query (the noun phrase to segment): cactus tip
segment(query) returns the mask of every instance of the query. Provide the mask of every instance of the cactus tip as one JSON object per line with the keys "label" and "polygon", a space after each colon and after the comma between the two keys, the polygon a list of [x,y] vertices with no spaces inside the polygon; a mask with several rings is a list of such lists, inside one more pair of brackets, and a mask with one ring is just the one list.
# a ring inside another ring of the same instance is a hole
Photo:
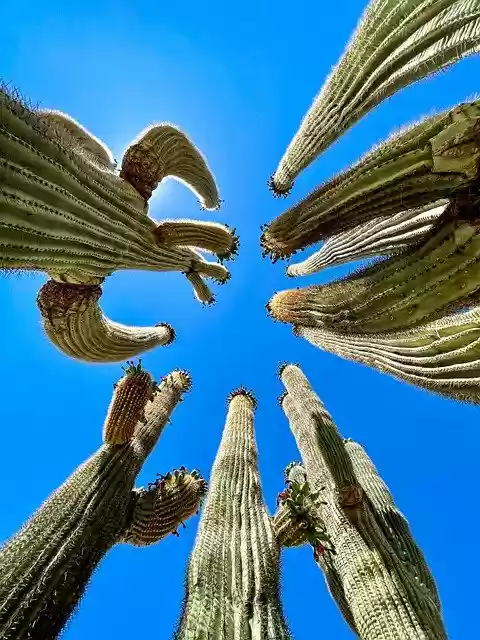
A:
{"label": "cactus tip", "polygon": [[168,346],[174,342],[176,338],[176,334],[175,330],[170,324],[162,322],[163,323],[158,323],[153,326],[159,327],[163,327],[166,328],[170,332],[170,336],[168,340],[164,345],[164,346]]}
{"label": "cactus tip", "polygon": [[239,396],[243,396],[247,398],[251,402],[253,410],[257,408],[257,402],[254,393],[247,389],[243,386],[241,386],[229,393],[227,400],[227,405],[229,405],[235,397]]}
{"label": "cactus tip", "polygon": [[293,187],[293,182],[287,187],[282,188],[277,184],[275,180],[275,176],[271,176],[268,181],[267,185],[269,189],[272,193],[275,198],[286,198],[290,193]]}

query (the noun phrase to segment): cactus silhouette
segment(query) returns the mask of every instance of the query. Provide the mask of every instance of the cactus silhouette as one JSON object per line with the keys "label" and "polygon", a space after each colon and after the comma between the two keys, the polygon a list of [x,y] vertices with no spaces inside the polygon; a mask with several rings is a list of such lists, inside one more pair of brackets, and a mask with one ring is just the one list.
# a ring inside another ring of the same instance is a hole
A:
{"label": "cactus silhouette", "polygon": [[464,103],[420,122],[391,137],[368,153],[354,165],[317,188],[303,200],[278,217],[264,229],[261,240],[265,253],[269,253],[273,260],[289,256],[297,250],[371,220],[394,215],[403,211],[429,204],[439,199],[449,198],[461,188],[467,193],[477,182],[480,157],[480,100]]}
{"label": "cactus silhouette", "polygon": [[400,253],[409,246],[421,242],[436,221],[441,215],[449,204],[448,200],[441,200],[431,204],[402,212],[392,216],[377,218],[330,237],[322,246],[321,249],[302,262],[288,265],[287,274],[292,277],[309,275],[320,271],[325,268],[364,258],[392,255]]}
{"label": "cactus silhouette", "polygon": [[[55,298],[59,297],[62,286],[71,303],[65,310],[68,319],[60,337],[58,328],[46,326],[46,332],[58,347],[74,357],[103,362],[123,360],[155,346],[168,343],[173,337],[173,332],[151,328],[131,328],[116,325],[107,320],[96,305],[104,279],[118,269],[183,272],[196,290],[207,288],[202,278],[211,278],[223,284],[230,276],[223,264],[207,261],[196,249],[206,249],[223,261],[236,253],[239,239],[226,226],[198,221],[182,221],[159,224],[148,216],[148,200],[159,183],[166,177],[174,177],[188,186],[198,197],[204,208],[217,209],[220,203],[214,178],[201,153],[179,129],[167,123],[155,125],[146,130],[126,149],[118,175],[111,153],[106,146],[70,117],[56,111],[33,111],[16,96],[0,88],[0,270],[42,270],[56,282]],[[87,286],[92,288],[86,322],[83,317],[84,304],[74,305],[76,292],[80,301],[85,301]],[[76,345],[82,339],[80,325],[88,324],[88,346],[83,350]],[[95,341],[99,346],[97,354],[91,353]],[[41,299],[53,290],[42,290]],[[80,317],[73,321],[75,306]],[[117,338],[121,348],[115,349]],[[44,301],[39,300],[42,313]]]}
{"label": "cactus silhouette", "polygon": [[377,105],[399,90],[450,65],[480,48],[480,2],[476,0],[372,0],[367,6],[359,23],[339,62],[329,75],[285,153],[269,185],[276,195],[288,194],[296,176],[312,162],[345,131]]}
{"label": "cactus silhouette", "polygon": [[325,407],[314,393],[302,371],[296,365],[285,365],[281,371],[281,378],[288,392],[282,397],[282,404],[302,457],[309,486],[313,492],[320,492],[323,500],[317,504],[321,521],[332,547],[324,545],[316,549],[315,558],[325,572],[328,585],[342,612],[352,628],[362,640],[368,640],[417,638],[446,639],[435,583],[421,552],[412,538],[407,521],[395,506],[391,495],[362,448],[354,442],[344,442]]}
{"label": "cactus silhouette", "polygon": [[[112,546],[122,541],[139,546],[153,543],[173,532],[181,522],[196,512],[206,491],[206,484],[196,471],[188,472],[182,468],[159,478],[147,488],[134,489],[134,482],[145,460],[155,445],[181,396],[190,386],[190,377],[184,371],[175,371],[165,377],[146,406],[145,420],[137,423],[134,430],[127,426],[144,406],[144,394],[140,403],[136,394],[127,391],[125,381],[117,388],[107,421],[110,427],[115,416],[125,415],[126,421],[122,439],[125,444],[113,445],[105,442],[94,455],[80,466],[0,551],[0,635],[1,639],[36,638],[56,638],[76,607],[97,565]],[[127,383],[138,378],[142,372],[129,366],[126,373]]]}
{"label": "cactus silhouette", "polygon": [[264,504],[261,490],[254,433],[254,417],[255,401],[249,392],[242,388],[231,394],[225,428],[212,471],[209,488],[194,549],[189,562],[183,611],[175,637],[178,640],[205,640],[213,638],[220,640],[278,640],[290,638],[282,611],[279,592],[279,546],[275,536],[272,522]]}
{"label": "cactus silhouette", "polygon": [[343,279],[324,285],[318,285],[282,292],[275,295],[269,303],[270,313],[279,320],[301,326],[334,328],[338,331],[366,334],[407,329],[441,318],[450,313],[480,302],[480,238],[477,220],[478,208],[476,204],[458,207],[456,211],[449,209],[443,214],[421,243],[398,255],[377,263]]}

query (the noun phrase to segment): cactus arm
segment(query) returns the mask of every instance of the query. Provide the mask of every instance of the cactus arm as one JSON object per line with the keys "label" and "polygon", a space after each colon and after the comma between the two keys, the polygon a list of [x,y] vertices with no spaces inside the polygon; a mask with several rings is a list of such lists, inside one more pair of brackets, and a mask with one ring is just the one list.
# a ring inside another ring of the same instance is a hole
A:
{"label": "cactus arm", "polygon": [[118,362],[135,356],[155,347],[169,345],[175,338],[174,330],[167,324],[162,324],[152,327],[129,327],[112,321],[105,317],[98,304],[98,300],[101,295],[101,286],[91,286],[64,284],[49,280],[40,290],[37,299],[37,304],[41,313],[45,331],[52,343],[64,353],[73,358],[90,362]]}
{"label": "cactus arm", "polygon": [[479,50],[480,40],[480,6],[477,1],[453,0],[406,0],[393,2],[382,0],[373,0],[368,6],[340,61],[327,79],[286,151],[271,181],[271,189],[278,195],[288,193],[296,176],[309,165],[345,131],[377,105],[399,90],[452,64],[458,60]]}
{"label": "cactus arm", "polygon": [[94,136],[84,127],[69,115],[57,110],[41,109],[36,112],[43,121],[49,124],[59,137],[63,137],[67,144],[72,144],[72,140],[76,140],[78,144],[77,152],[89,156],[89,159],[105,169],[114,171],[115,167],[115,161],[111,152],[103,142]]}
{"label": "cactus arm", "polygon": [[[320,409],[321,402],[311,389],[307,380],[298,367],[288,364],[281,370],[281,378],[287,390],[282,405],[301,453],[310,486],[314,491],[324,485],[326,505],[322,505],[321,513],[327,532],[335,550],[335,554],[325,553],[334,565],[359,636],[366,640],[379,640],[385,638],[385,629],[389,629],[391,639],[418,638],[446,639],[439,608],[432,598],[428,590],[414,579],[410,570],[401,562],[380,528],[355,474],[352,463],[345,449],[343,441],[326,409]],[[345,467],[336,468],[339,463]]]}
{"label": "cactus arm", "polygon": [[140,134],[138,139],[131,144],[126,151],[123,158],[120,176],[135,187],[146,200],[150,198],[154,190],[165,177],[174,177],[183,183],[197,195],[203,207],[207,209],[217,209],[220,205],[219,196],[215,180],[203,156],[183,132],[173,125],[167,123],[163,123],[150,127]]}
{"label": "cactus arm", "polygon": [[288,265],[287,274],[292,277],[310,275],[318,272],[325,268],[346,263],[355,260],[385,255],[393,255],[401,252],[409,246],[421,242],[431,229],[433,225],[444,212],[448,204],[447,200],[442,200],[422,207],[408,210],[389,217],[377,218],[330,237],[319,250],[301,262]]}
{"label": "cactus arm", "polygon": [[321,286],[314,286],[278,293],[269,303],[272,315],[281,321],[304,326],[334,327],[346,333],[376,333],[382,331],[394,331],[417,326],[478,302],[479,298],[478,274],[479,270],[480,238],[475,217],[477,205],[458,208],[454,215],[443,216],[421,244],[336,282]]}
{"label": "cactus arm", "polygon": [[225,260],[232,258],[238,251],[239,239],[235,234],[235,230],[230,230],[229,226],[211,222],[203,222],[192,220],[163,220],[156,228],[154,232],[158,242],[163,245],[169,247],[177,247],[188,246],[193,247],[216,254],[220,259]]}
{"label": "cactus arm", "polygon": [[[68,130],[55,122],[50,114],[36,113],[28,109],[14,96],[0,89],[0,268],[39,270],[61,274],[69,272],[83,273],[90,277],[103,278],[118,269],[132,269],[162,271],[185,271],[209,268],[197,253],[187,247],[167,247],[156,239],[155,232],[158,224],[148,216],[148,205],[145,199],[130,183],[92,159],[92,138],[81,141],[77,124]],[[160,144],[160,160],[169,148],[174,153],[173,166],[183,167],[182,153],[194,174],[197,169],[206,200],[213,198],[212,185],[208,186],[213,178],[190,143],[175,129],[179,144]],[[132,148],[137,156],[145,144],[145,167],[151,169],[150,132]],[[64,123],[69,119],[62,115]]]}
{"label": "cactus arm", "polygon": [[396,506],[389,490],[362,446],[350,439],[345,439],[344,445],[351,462],[357,478],[364,490],[373,512],[381,529],[400,559],[410,567],[414,576],[418,579],[421,585],[426,587],[435,603],[440,608],[440,601],[438,591],[434,579],[422,553],[412,536],[409,525],[406,519]]}
{"label": "cactus arm", "polygon": [[266,511],[261,492],[253,423],[254,399],[245,390],[241,389],[231,395],[226,423],[221,442],[211,474],[210,485],[195,544],[189,564],[183,613],[175,636],[177,640],[206,640],[213,637],[224,640],[262,640],[266,638],[287,639],[289,635],[283,616],[279,596],[279,549],[270,518]]}
{"label": "cactus arm", "polygon": [[203,279],[198,273],[193,272],[189,272],[185,274],[187,278],[191,284],[193,288],[196,299],[206,305],[214,304],[215,300],[215,296]]}
{"label": "cactus arm", "polygon": [[54,638],[59,634],[79,601],[94,570],[107,551],[125,535],[131,510],[133,484],[142,464],[158,439],[182,392],[186,387],[186,376],[181,372],[172,372],[164,381],[146,411],[146,424],[138,423],[133,439],[126,444],[114,446],[104,443],[96,453],[76,470],[70,477],[40,508],[25,525],[0,551],[0,637],[4,640],[32,637],[41,638]]}
{"label": "cactus arm", "polygon": [[317,188],[308,196],[269,224],[264,231],[261,241],[266,253],[270,253],[274,259],[287,256],[330,235],[341,232],[376,218],[390,216],[405,210],[422,206],[443,198],[447,198],[458,188],[466,188],[474,184],[477,178],[480,155],[480,100],[469,103],[463,103],[438,115],[427,118],[391,137],[368,153],[353,166]]}
{"label": "cactus arm", "polygon": [[478,307],[469,311],[449,316],[413,329],[387,334],[362,335],[346,334],[325,328],[296,327],[295,333],[317,347],[351,360],[362,363],[388,373],[404,381],[451,398],[476,404],[480,403],[479,385],[480,381],[480,315]]}
{"label": "cactus arm", "polygon": [[138,489],[134,491],[132,498],[133,502],[131,510],[132,516],[123,535],[123,541],[136,546],[146,546],[157,542],[171,533],[175,533],[178,526],[198,511],[207,487],[206,483],[195,470],[189,473],[183,468],[158,479],[146,489]]}

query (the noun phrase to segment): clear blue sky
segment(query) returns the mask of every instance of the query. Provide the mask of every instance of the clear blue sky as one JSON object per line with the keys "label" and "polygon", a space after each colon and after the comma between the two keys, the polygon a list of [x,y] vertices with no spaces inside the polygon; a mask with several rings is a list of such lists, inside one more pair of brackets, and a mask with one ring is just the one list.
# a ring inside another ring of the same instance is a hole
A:
{"label": "clear blue sky", "polygon": [[[273,292],[292,286],[282,264],[260,259],[259,225],[272,219],[287,205],[272,198],[265,184],[329,69],[335,63],[365,4],[364,0],[342,2],[246,0],[238,5],[218,0],[165,3],[142,0],[131,2],[88,0],[78,3],[25,1],[3,5],[0,77],[11,82],[34,102],[69,113],[109,145],[118,160],[129,141],[150,122],[168,120],[181,126],[206,155],[217,179],[225,204],[220,212],[200,212],[195,199],[181,184],[165,183],[151,204],[152,217],[194,217],[228,222],[239,230],[242,246],[227,287],[217,287],[218,301],[214,308],[201,308],[184,278],[176,274],[117,273],[104,284],[103,309],[117,322],[145,324],[167,321],[178,329],[175,344],[146,354],[144,364],[158,378],[174,368],[188,368],[195,385],[139,477],[140,484],[175,466],[197,467],[208,477],[224,423],[226,394],[242,383],[255,390],[258,399],[257,436],[265,497],[271,510],[282,484],[283,467],[298,455],[286,421],[275,401],[282,389],[275,373],[279,360],[298,361],[344,433],[364,444],[409,521],[438,581],[451,640],[475,638],[480,553],[477,548],[478,514],[478,409],[438,398],[363,367],[324,353],[291,335],[290,327],[270,322],[263,307]],[[120,364],[100,366],[74,362],[56,351],[43,336],[34,298],[44,279],[43,275],[0,278],[0,332],[2,347],[1,403],[2,449],[0,468],[0,540],[10,536],[57,486],[101,444],[101,430],[113,383],[120,375]],[[165,639],[171,637],[180,609],[184,571],[199,520],[195,517],[181,534],[145,550],[118,545],[102,564],[65,636],[68,640],[116,638]],[[477,57],[401,93],[369,115],[299,178],[288,202],[293,203],[322,180],[346,166],[395,128],[470,97],[478,88],[480,62]],[[283,553],[283,597],[286,614],[295,640],[309,640],[314,636],[344,640],[352,637],[326,590],[309,548]],[[326,281],[346,269],[336,269],[302,281]]]}

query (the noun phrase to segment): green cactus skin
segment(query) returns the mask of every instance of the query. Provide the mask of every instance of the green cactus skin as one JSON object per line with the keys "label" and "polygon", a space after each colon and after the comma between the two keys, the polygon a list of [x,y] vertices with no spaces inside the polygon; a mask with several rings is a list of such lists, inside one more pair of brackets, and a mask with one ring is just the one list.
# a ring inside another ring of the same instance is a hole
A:
{"label": "green cactus skin", "polygon": [[[183,372],[177,371],[168,375],[161,384],[153,400],[147,407],[145,424],[139,422],[131,441],[123,445],[111,445],[104,443],[96,453],[76,470],[70,477],[40,508],[24,526],[0,551],[0,636],[1,640],[35,639],[53,639],[59,634],[80,600],[94,570],[107,551],[115,544],[130,536],[130,532],[145,530],[145,524],[136,522],[136,508],[139,503],[139,491],[134,489],[135,478],[160,436],[173,410],[190,384],[189,376]],[[152,542],[175,530],[176,526],[198,508],[206,484],[197,475],[189,484],[198,501],[192,511],[192,496],[180,491],[167,493],[158,481],[150,488],[158,504],[153,515],[153,520],[164,512],[168,519],[164,528],[154,521],[153,526],[159,537],[152,535],[147,542]],[[171,516],[176,508],[177,518]]]}
{"label": "green cactus skin", "polygon": [[304,338],[317,347],[340,356],[369,366],[409,383],[449,398],[474,404],[480,404],[480,308],[477,307],[466,312],[458,313],[410,330],[386,334],[377,334],[368,336],[345,334],[327,328],[311,328],[298,326],[295,330],[296,335]]}
{"label": "green cactus skin", "polygon": [[407,209],[416,208],[450,196],[460,188],[466,190],[477,182],[480,154],[480,99],[471,103],[464,103],[429,118],[394,135],[368,153],[349,169],[341,173],[316,189],[302,201],[281,215],[264,229],[261,241],[266,253],[270,253],[273,260],[290,255],[296,251],[323,239],[373,219],[394,215]]}
{"label": "green cactus skin", "polygon": [[[447,640],[437,599],[423,580],[426,568],[423,557],[412,552],[417,549],[406,526],[391,527],[386,536],[383,529],[384,515],[374,512],[381,502],[373,498],[373,485],[379,481],[369,469],[365,489],[360,480],[366,481],[364,475],[357,476],[358,459],[354,464],[330,415],[312,390],[305,376],[296,365],[287,365],[282,368],[281,378],[287,390],[282,403],[303,460],[308,480],[313,491],[325,487],[322,495],[327,503],[321,506],[321,516],[335,553],[325,550],[317,557],[332,566],[330,579],[341,596],[337,602],[342,610],[346,608],[352,627],[362,640]],[[387,502],[386,495],[382,494],[383,506]],[[407,557],[399,551],[408,548]]]}
{"label": "green cactus skin", "polygon": [[[41,270],[53,275],[60,274],[63,282],[71,272],[76,283],[89,284],[107,276],[117,269],[129,269],[163,271],[195,271],[202,275],[225,281],[228,276],[227,270],[216,263],[209,263],[191,247],[167,247],[156,240],[155,233],[158,224],[148,216],[147,200],[158,183],[167,176],[177,177],[198,194],[205,207],[216,208],[219,203],[214,178],[200,153],[182,132],[170,125],[154,125],[126,150],[119,176],[106,165],[111,155],[105,147],[103,161],[97,140],[77,124],[61,126],[71,119],[67,116],[36,113],[28,109],[14,96],[0,89],[0,269]],[[221,254],[225,255],[225,238],[222,239]],[[237,241],[232,234],[231,247],[235,247]]]}
{"label": "green cactus skin", "polygon": [[304,261],[294,264],[290,264],[287,269],[287,275],[293,277],[310,275],[326,268],[360,259],[378,256],[395,255],[412,245],[420,242],[426,235],[448,206],[448,200],[442,200],[419,208],[407,210],[393,216],[377,218],[335,235],[328,239],[319,250]]}
{"label": "green cactus skin", "polygon": [[280,195],[288,193],[296,176],[309,165],[347,130],[377,105],[401,89],[454,63],[458,60],[480,50],[480,2],[474,0],[372,0],[367,7],[342,57],[325,82],[284,155],[271,181],[271,187],[275,194]]}
{"label": "green cactus skin", "polygon": [[301,326],[331,328],[344,333],[366,334],[407,329],[438,319],[452,312],[471,306],[480,301],[480,231],[477,220],[478,209],[476,205],[460,207],[449,215],[444,214],[422,243],[399,255],[377,263],[341,280],[328,284],[281,292],[273,297],[268,306],[272,315],[279,320]]}
{"label": "green cactus skin", "polygon": [[72,358],[84,361],[97,363],[118,362],[131,358],[155,347],[170,345],[175,338],[175,332],[170,325],[162,323],[152,327],[132,327],[113,322],[104,316],[98,304],[102,291],[99,285],[94,286],[63,284],[50,279],[39,291],[37,302],[42,317],[44,330],[52,343],[62,352]]}
{"label": "green cactus skin", "polygon": [[231,395],[224,432],[211,474],[210,484],[193,552],[189,563],[183,612],[175,636],[176,640],[282,640],[290,637],[283,615],[279,592],[279,547],[270,518],[263,501],[260,482],[254,433],[254,399],[246,390],[240,389]]}
{"label": "green cactus skin", "polygon": [[229,226],[211,222],[203,222],[192,220],[164,220],[159,223],[154,232],[155,236],[160,244],[169,247],[176,247],[189,246],[216,254],[220,259],[225,260],[230,259],[238,253],[239,239],[234,229],[230,230]]}

